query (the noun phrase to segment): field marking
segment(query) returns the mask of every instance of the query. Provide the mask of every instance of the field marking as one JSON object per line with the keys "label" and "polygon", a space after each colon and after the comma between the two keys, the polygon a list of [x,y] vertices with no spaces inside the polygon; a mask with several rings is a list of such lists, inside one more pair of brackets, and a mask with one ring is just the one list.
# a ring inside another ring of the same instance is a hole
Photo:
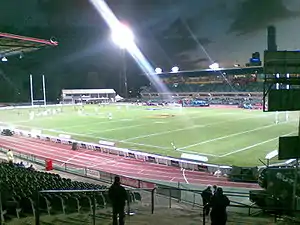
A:
{"label": "field marking", "polygon": [[217,138],[211,139],[204,141],[193,144],[180,148],[179,149],[179,150],[183,150],[188,148],[197,146],[205,144],[212,142],[221,140],[237,136],[249,133],[260,130],[284,124],[287,124],[295,121],[289,121],[287,122],[286,122],[278,124],[272,124],[264,126],[259,127],[251,130],[241,131],[243,132],[234,133],[229,135],[223,136]]}
{"label": "field marking", "polygon": [[201,155],[205,156],[218,157],[217,155],[208,153],[204,153],[193,151],[185,151],[184,149],[184,151],[180,149],[176,149],[176,151],[183,152],[183,153],[187,153],[199,155],[201,156]]}
{"label": "field marking", "polygon": [[187,184],[189,184],[189,183],[185,174],[185,169],[183,168],[181,168],[182,174],[184,179]]}
{"label": "field marking", "polygon": [[274,138],[269,139],[265,141],[260,142],[253,145],[248,146],[234,151],[224,154],[218,157],[222,158],[233,154],[234,154],[245,151],[250,149],[270,142],[276,140],[280,137],[284,136],[288,136],[292,134],[296,133],[298,132],[295,131],[291,132],[287,134],[278,136]]}
{"label": "field marking", "polygon": [[[148,123],[147,124],[143,124],[128,126],[126,126],[115,128],[103,130],[99,130],[98,132],[91,132],[85,133],[89,135],[95,134],[109,132],[118,130],[122,130],[124,129],[138,127],[147,125]],[[92,131],[96,131],[94,130],[89,130]]]}
{"label": "field marking", "polygon": [[221,122],[217,122],[208,124],[200,125],[196,125],[183,128],[176,129],[167,131],[159,132],[154,133],[145,135],[138,136],[131,138],[121,140],[123,141],[129,141],[138,139],[147,138],[153,136],[157,136],[159,135],[172,133],[180,131],[195,129],[197,128],[210,126],[212,125],[226,123],[234,121],[244,120],[246,119],[253,118],[266,117],[266,115],[261,115],[257,116],[254,116],[237,119],[226,120]]}

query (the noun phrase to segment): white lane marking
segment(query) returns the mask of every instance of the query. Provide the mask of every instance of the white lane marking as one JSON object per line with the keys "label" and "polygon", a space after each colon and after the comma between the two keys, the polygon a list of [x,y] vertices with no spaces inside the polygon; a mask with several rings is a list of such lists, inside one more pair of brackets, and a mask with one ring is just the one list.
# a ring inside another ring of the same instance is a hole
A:
{"label": "white lane marking", "polygon": [[189,183],[185,174],[185,169],[181,168],[182,174],[184,179],[187,184],[189,184]]}
{"label": "white lane marking", "polygon": [[88,151],[91,151],[89,150],[85,150],[81,152],[77,154],[76,154],[72,157],[71,157],[67,160],[63,162],[60,166],[62,167],[63,166],[67,163],[75,159],[76,158],[77,158],[84,154]]}

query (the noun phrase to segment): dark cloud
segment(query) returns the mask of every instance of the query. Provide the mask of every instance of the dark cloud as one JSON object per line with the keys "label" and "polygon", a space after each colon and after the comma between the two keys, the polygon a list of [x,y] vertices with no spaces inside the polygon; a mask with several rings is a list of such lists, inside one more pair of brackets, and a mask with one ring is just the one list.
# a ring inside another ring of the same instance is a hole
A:
{"label": "dark cloud", "polygon": [[185,23],[182,19],[178,19],[172,23],[169,28],[162,33],[159,37],[160,41],[165,45],[162,46],[168,46],[173,49],[174,53],[179,54],[183,51],[193,50],[193,49],[197,48],[199,44],[206,46],[212,42],[209,38],[203,37],[198,37],[200,36],[194,34],[189,28],[187,23]]}
{"label": "dark cloud", "polygon": [[238,6],[235,11],[234,20],[230,26],[229,32],[233,33],[237,33],[238,35],[253,32],[261,29],[273,23],[278,21],[287,19],[295,16],[299,16],[299,13],[296,13],[289,10],[286,7],[283,0],[246,0],[242,2]]}

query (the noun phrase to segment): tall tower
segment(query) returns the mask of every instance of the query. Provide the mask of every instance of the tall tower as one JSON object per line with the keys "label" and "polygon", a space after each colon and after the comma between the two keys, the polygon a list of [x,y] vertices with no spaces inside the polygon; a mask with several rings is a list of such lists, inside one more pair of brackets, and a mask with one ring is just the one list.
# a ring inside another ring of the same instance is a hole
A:
{"label": "tall tower", "polygon": [[267,31],[267,41],[268,49],[266,50],[271,51],[277,51],[276,36],[276,30],[275,26],[268,26]]}

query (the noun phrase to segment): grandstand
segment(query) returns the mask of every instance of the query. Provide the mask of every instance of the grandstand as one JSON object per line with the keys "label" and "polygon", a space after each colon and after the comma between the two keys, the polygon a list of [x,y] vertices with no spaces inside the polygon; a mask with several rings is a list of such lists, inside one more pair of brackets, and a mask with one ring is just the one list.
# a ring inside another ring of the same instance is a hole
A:
{"label": "grandstand", "polygon": [[[28,168],[22,167],[17,164],[13,165],[5,163],[0,163],[0,170],[1,196],[2,209],[1,207],[1,222],[8,221],[13,218],[20,218],[33,216],[36,217],[36,213],[44,213],[48,215],[77,213],[84,212],[91,212],[96,203],[97,208],[103,208],[109,206],[110,202],[107,191],[107,186],[103,185],[89,183],[78,181],[72,181],[71,179],[63,178],[59,175],[55,173],[50,173],[39,171],[35,171]],[[129,192],[129,203],[136,199],[142,200],[140,194],[136,192]],[[51,191],[42,191],[44,190],[53,190]]]}
{"label": "grandstand", "polygon": [[62,92],[62,103],[67,104],[85,103],[89,104],[98,103],[102,103],[115,102],[116,100],[116,94],[115,90],[111,89],[63,89]]}
{"label": "grandstand", "polygon": [[[241,68],[219,70],[217,71],[212,70],[194,71],[186,71],[175,74],[174,73],[162,74],[159,75],[162,81],[172,93],[172,97],[176,99],[189,98],[195,98],[210,101],[210,104],[240,104],[241,101],[248,101],[257,103],[262,101],[263,94],[263,76],[261,67],[252,67],[254,68],[249,68],[239,69]],[[145,99],[156,99],[163,98],[171,94],[167,93],[157,93],[155,87],[151,86],[147,87],[144,87],[141,92],[141,96]]]}

